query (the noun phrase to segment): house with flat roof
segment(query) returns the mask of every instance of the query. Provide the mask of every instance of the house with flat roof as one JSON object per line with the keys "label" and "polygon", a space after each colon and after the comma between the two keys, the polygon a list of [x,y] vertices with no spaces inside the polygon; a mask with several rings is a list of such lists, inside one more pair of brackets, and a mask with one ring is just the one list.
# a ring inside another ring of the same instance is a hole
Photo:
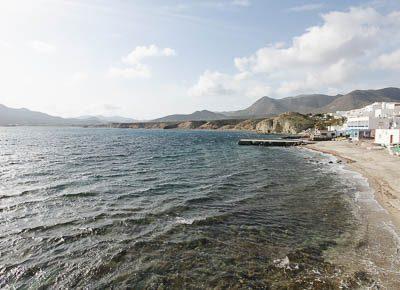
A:
{"label": "house with flat roof", "polygon": [[400,128],[392,128],[390,129],[376,129],[375,135],[375,139],[374,143],[381,145],[386,146],[400,145]]}
{"label": "house with flat roof", "polygon": [[364,138],[374,138],[376,134],[376,129],[387,129],[399,127],[400,129],[400,103],[392,102],[377,102],[363,108],[354,110],[337,112],[337,114],[342,116],[347,119],[343,129],[346,128],[346,131],[351,138],[357,140]]}

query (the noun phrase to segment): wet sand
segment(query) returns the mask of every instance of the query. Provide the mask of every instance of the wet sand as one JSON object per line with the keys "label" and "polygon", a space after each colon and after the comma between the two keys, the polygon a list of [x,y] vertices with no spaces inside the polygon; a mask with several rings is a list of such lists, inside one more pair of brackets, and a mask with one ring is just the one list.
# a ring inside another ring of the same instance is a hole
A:
{"label": "wet sand", "polygon": [[333,254],[339,264],[344,264],[353,269],[366,269],[380,287],[375,289],[399,289],[400,281],[400,168],[400,157],[390,155],[387,149],[377,149],[372,142],[363,142],[351,143],[347,141],[327,141],[304,146],[309,149],[333,155],[347,165],[347,168],[360,174],[368,180],[369,188],[360,189],[362,193],[358,198],[359,212],[362,216],[359,230],[353,233],[355,244],[351,247]]}
{"label": "wet sand", "polygon": [[397,228],[400,229],[400,157],[390,155],[387,149],[376,150],[371,147],[376,147],[370,142],[365,142],[351,143],[347,141],[329,141],[325,142],[320,142],[306,146],[307,148],[334,155],[340,159],[344,160],[352,169],[360,173],[368,179],[370,185],[374,190],[376,199],[388,212]]}

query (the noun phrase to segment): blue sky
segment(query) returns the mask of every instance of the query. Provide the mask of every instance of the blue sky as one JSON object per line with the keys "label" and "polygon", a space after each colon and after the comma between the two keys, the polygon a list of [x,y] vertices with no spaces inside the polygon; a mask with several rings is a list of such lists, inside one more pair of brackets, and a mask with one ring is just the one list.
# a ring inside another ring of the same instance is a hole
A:
{"label": "blue sky", "polygon": [[399,86],[400,56],[400,2],[392,0],[359,1],[217,0],[191,1],[77,0],[5,0],[0,3],[0,102],[13,107],[23,107],[63,116],[75,116],[91,114],[121,115],[142,119],[149,119],[172,113],[188,113],[202,109],[221,111],[244,108],[264,95],[277,98],[306,93],[341,93],[360,88],[376,88],[388,86]]}

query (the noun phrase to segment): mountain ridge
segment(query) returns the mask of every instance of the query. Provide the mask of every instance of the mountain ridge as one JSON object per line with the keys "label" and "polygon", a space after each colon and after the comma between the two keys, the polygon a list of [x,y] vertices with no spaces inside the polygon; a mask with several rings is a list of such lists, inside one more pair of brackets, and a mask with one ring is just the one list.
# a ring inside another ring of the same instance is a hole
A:
{"label": "mountain ridge", "polygon": [[[344,111],[361,108],[374,102],[400,102],[400,89],[395,87],[388,87],[383,89],[371,90],[354,90],[346,94],[329,95],[323,94],[306,94],[278,99],[265,96],[259,99],[248,107],[241,110],[226,112],[214,112],[207,110],[196,111],[190,114],[178,114],[170,115],[150,121],[153,122],[170,122],[193,121],[209,121],[235,119],[254,119],[275,116],[288,112],[297,112],[302,114]],[[112,120],[113,117],[95,116],[87,116],[75,118],[65,118],[53,116],[48,114],[34,111],[24,108],[16,109],[0,104],[0,125],[4,126],[11,125],[37,125],[70,126],[100,125],[114,123],[133,123],[138,121],[128,118],[115,116],[121,119]]]}
{"label": "mountain ridge", "polygon": [[207,110],[200,110],[190,114],[175,114],[152,120],[154,122],[161,122],[182,121],[206,121],[219,120],[226,119],[229,117],[221,113],[214,112]]}
{"label": "mountain ridge", "polygon": [[290,111],[302,113],[316,113],[329,112],[344,111],[361,108],[374,102],[395,102],[400,101],[400,89],[392,87],[375,90],[354,90],[346,94],[329,95],[323,94],[304,94],[296,96],[279,99],[275,99],[268,97],[261,98],[247,108],[243,110],[228,112],[228,115],[232,117],[242,116],[247,117],[266,117],[279,114]]}
{"label": "mountain ridge", "polygon": [[[100,116],[103,118],[101,118],[94,116],[86,116],[75,118],[64,118],[47,114],[42,112],[34,111],[24,108],[11,108],[4,105],[0,103],[0,126],[24,125],[45,126],[76,126],[95,125],[99,125],[107,123],[111,123],[111,120],[108,121],[105,119],[109,117]],[[125,121],[129,121],[134,119],[127,119],[126,117]],[[122,119],[114,121],[117,122]]]}
{"label": "mountain ridge", "polygon": [[134,122],[138,121],[138,120],[131,118],[120,116],[113,116],[95,115],[83,115],[85,116],[80,116],[73,119],[85,120],[86,119],[96,119],[102,122],[113,123]]}
{"label": "mountain ridge", "polygon": [[[372,90],[354,90],[346,94],[329,95],[323,94],[303,94],[280,99],[276,99],[266,96],[262,97],[246,108],[241,110],[233,111],[214,112],[206,110],[201,111],[197,111],[191,114],[181,114],[171,115],[153,120],[153,122],[170,121],[197,121],[202,120],[207,121],[221,119],[219,120],[230,119],[251,119],[275,116],[287,112],[296,112],[304,114],[343,111],[361,108],[374,102],[400,102],[400,88],[389,87],[387,88]],[[208,112],[207,118],[200,118],[198,112]]]}

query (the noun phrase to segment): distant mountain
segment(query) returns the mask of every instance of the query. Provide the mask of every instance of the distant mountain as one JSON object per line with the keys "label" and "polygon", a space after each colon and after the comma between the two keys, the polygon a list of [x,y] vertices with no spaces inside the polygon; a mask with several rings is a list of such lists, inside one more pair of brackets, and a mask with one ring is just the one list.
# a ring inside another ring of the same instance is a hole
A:
{"label": "distant mountain", "polygon": [[320,109],[334,101],[338,97],[342,95],[332,96],[320,94],[311,94],[309,95],[301,95],[294,97],[289,97],[281,99],[273,99],[268,97],[264,97],[260,99],[253,104],[249,107],[243,110],[225,113],[227,115],[234,117],[261,117],[281,114],[281,113],[294,111],[292,112],[307,113],[318,112]]}
{"label": "distant mountain", "polygon": [[311,95],[300,95],[295,97],[291,97],[280,99],[274,99],[267,97],[263,97],[257,101],[249,107],[243,110],[224,113],[229,116],[237,118],[240,117],[248,118],[249,117],[265,117],[269,116],[278,115],[287,112],[298,112],[303,114],[320,112],[322,108],[328,105],[342,95],[333,96],[318,94],[313,94]]}
{"label": "distant mountain", "polygon": [[[400,88],[385,88],[377,90],[356,90],[343,95],[339,94],[333,96],[321,94],[300,95],[298,96],[279,99],[275,99],[268,97],[262,97],[246,109],[236,111],[219,113],[206,110],[198,111],[191,114],[176,114],[153,120],[153,122],[171,122],[194,121],[209,121],[233,119],[253,119],[274,116],[287,112],[296,112],[304,114],[326,112],[344,111],[361,108],[375,102],[400,102]],[[44,125],[63,126],[70,125],[74,126],[91,125],[97,125],[113,123],[133,123],[138,121],[128,118],[116,116],[112,117],[96,116],[85,116],[77,118],[64,118],[52,116],[47,114],[28,110],[29,109],[15,109],[0,105],[0,126],[11,125]]]}
{"label": "distant mountain", "polygon": [[221,113],[217,113],[206,110],[201,110],[203,111],[197,111],[191,114],[179,114],[171,115],[161,118],[153,120],[155,122],[165,122],[184,121],[203,121],[220,120],[229,118],[225,115]]}
{"label": "distant mountain", "polygon": [[266,96],[261,98],[247,108],[242,110],[218,113],[205,110],[201,111],[197,111],[191,114],[180,114],[168,116],[154,120],[155,122],[190,121],[205,121],[216,120],[233,119],[260,118],[274,116],[287,112],[298,112],[304,114],[310,113],[331,112],[361,108],[374,102],[400,102],[400,88],[385,88],[377,90],[356,90],[344,95],[340,94],[336,95],[314,94],[307,94],[279,99],[270,98]]}
{"label": "distant mountain", "polygon": [[285,109],[279,100],[268,97],[263,97],[258,100],[249,107],[243,110],[236,111],[230,112],[223,112],[224,115],[237,118],[244,117],[244,118],[251,117],[255,117],[273,115],[281,112],[285,112]]}
{"label": "distant mountain", "polygon": [[97,120],[98,122],[107,123],[132,123],[137,121],[137,120],[130,118],[119,116],[106,116],[98,115],[90,116],[92,115],[89,115],[85,116],[81,116],[76,119],[85,120],[91,119],[92,120]]}
{"label": "distant mountain", "polygon": [[224,115],[233,118],[255,118],[276,115],[286,112],[312,113],[327,112],[331,112],[361,108],[374,102],[400,102],[400,88],[383,88],[385,89],[373,90],[356,90],[344,95],[339,94],[334,96],[319,94],[302,95],[280,99],[273,99],[268,97],[264,97],[258,100],[249,107],[243,110],[228,112],[223,112]]}
{"label": "distant mountain", "polygon": [[55,126],[71,126],[94,125],[99,125],[105,122],[95,118],[76,119],[74,118],[64,118],[53,116],[43,113],[29,110],[24,108],[18,109],[8,107],[0,104],[0,126],[17,125],[31,125],[38,126],[36,125]]}
{"label": "distant mountain", "polygon": [[344,111],[361,108],[375,102],[400,102],[400,88],[383,88],[385,89],[373,90],[356,90],[349,93],[345,95],[337,97],[334,101],[327,105],[322,108],[322,111],[327,112]]}

